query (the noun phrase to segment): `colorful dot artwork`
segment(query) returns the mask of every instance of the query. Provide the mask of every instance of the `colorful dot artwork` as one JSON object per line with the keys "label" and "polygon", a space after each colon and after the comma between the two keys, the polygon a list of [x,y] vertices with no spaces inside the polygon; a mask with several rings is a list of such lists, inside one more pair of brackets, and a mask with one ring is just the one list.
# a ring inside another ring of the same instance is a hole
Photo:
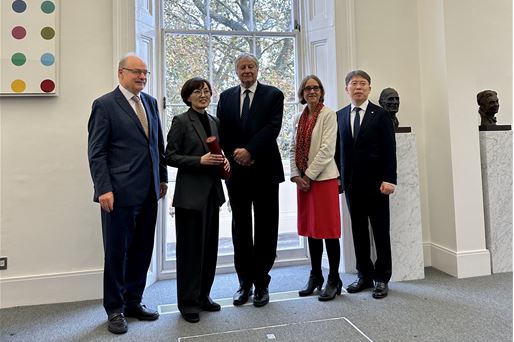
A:
{"label": "colorful dot artwork", "polygon": [[0,0],[0,9],[0,95],[56,95],[58,90],[57,72],[59,59],[57,54],[59,33],[58,26],[58,18],[59,0]]}

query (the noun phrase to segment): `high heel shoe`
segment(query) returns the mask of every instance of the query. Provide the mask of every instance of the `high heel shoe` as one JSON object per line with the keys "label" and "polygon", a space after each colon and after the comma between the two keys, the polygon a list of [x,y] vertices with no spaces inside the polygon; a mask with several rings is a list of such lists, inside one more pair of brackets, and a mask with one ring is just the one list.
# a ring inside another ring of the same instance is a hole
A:
{"label": "high heel shoe", "polygon": [[341,294],[342,286],[342,281],[339,279],[331,279],[329,278],[325,287],[321,293],[318,297],[319,302],[320,301],[327,301],[331,300],[335,298],[336,294],[339,295]]}
{"label": "high heel shoe", "polygon": [[316,276],[311,274],[306,285],[305,285],[304,289],[300,290],[298,293],[300,297],[312,295],[315,289],[319,291],[321,290],[324,280],[323,276]]}

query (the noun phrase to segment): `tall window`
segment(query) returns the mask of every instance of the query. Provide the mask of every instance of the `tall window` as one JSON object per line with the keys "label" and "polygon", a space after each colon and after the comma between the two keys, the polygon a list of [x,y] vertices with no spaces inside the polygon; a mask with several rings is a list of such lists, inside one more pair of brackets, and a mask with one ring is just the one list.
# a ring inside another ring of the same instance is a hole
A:
{"label": "tall window", "polygon": [[[167,128],[171,125],[172,117],[187,110],[180,96],[181,87],[188,78],[199,76],[207,79],[211,82],[214,91],[209,113],[215,115],[219,95],[222,91],[239,83],[235,71],[234,58],[243,52],[250,52],[256,55],[260,64],[258,81],[278,87],[283,91],[285,98],[283,125],[278,140],[287,177],[289,169],[289,147],[293,117],[300,109],[295,95],[297,75],[297,33],[295,29],[296,15],[296,0],[163,0],[165,85]],[[303,250],[303,240],[298,238],[296,231],[296,199],[295,189],[292,183],[286,182],[280,186],[281,201],[280,206],[279,250]],[[220,256],[232,254],[230,208],[227,202],[222,208],[220,215]],[[170,208],[170,218],[167,225],[166,248],[166,260],[174,259],[174,247],[175,237],[173,217],[174,211]],[[169,195],[172,196],[175,177],[172,173]]]}

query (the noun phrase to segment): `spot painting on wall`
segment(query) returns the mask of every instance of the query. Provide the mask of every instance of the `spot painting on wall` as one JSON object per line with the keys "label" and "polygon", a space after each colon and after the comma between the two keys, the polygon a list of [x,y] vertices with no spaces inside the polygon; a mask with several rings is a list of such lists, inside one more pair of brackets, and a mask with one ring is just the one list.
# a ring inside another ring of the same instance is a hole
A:
{"label": "spot painting on wall", "polygon": [[59,87],[58,78],[58,69],[59,57],[58,53],[59,43],[58,16],[59,0],[0,0],[0,95],[57,95]]}

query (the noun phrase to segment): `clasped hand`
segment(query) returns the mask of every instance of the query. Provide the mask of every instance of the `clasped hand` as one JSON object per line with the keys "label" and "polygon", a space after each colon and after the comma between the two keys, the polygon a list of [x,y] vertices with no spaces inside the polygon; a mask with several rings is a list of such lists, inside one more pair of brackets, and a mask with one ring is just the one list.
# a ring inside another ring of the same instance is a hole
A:
{"label": "clasped hand", "polygon": [[234,161],[239,164],[243,166],[251,166],[254,162],[249,151],[244,148],[238,148],[234,150],[233,155]]}
{"label": "clasped hand", "polygon": [[230,164],[227,158],[223,157],[225,156],[221,154],[213,154],[209,152],[209,153],[206,154],[202,156],[200,161],[201,165],[217,165],[224,164],[223,168],[228,172],[230,171]]}
{"label": "clasped hand", "polygon": [[302,191],[306,192],[310,190],[310,185],[311,181],[308,177],[304,175],[303,177],[297,176],[293,177],[292,180],[292,181],[296,183],[297,187],[300,191]]}

